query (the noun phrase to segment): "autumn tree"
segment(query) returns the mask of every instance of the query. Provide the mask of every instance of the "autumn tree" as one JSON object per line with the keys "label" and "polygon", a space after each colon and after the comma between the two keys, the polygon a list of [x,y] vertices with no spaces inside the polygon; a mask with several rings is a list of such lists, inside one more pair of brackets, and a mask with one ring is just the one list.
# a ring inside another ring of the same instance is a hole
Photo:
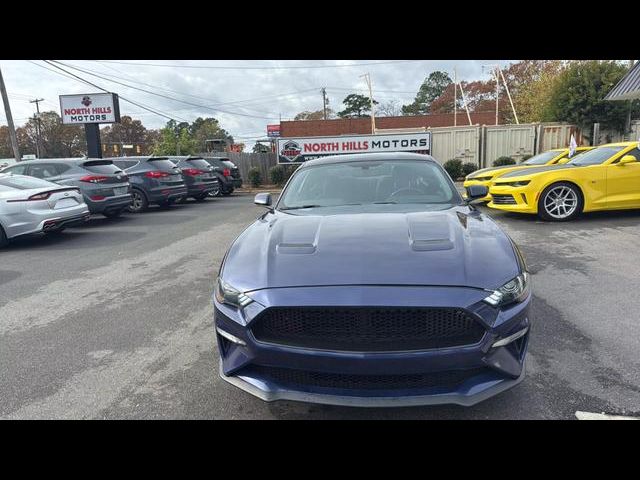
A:
{"label": "autumn tree", "polygon": [[380,103],[376,108],[376,116],[386,117],[397,116],[401,116],[403,112],[398,100],[390,100],[385,102]]}
{"label": "autumn tree", "polygon": [[10,158],[14,157],[14,154],[9,133],[9,127],[4,125],[0,127],[0,158]]}
{"label": "autumn tree", "polygon": [[271,151],[271,146],[260,143],[255,143],[252,150],[253,153],[270,153]]}
{"label": "autumn tree", "polygon": [[[85,133],[82,126],[74,125],[66,125],[62,124],[61,117],[54,111],[41,112],[39,119],[40,131],[40,158],[51,158],[72,157],[85,155],[87,151]],[[36,154],[36,142],[38,137],[36,127],[36,119],[30,118],[25,125],[16,129],[16,134],[18,138],[19,147],[22,154]]]}
{"label": "autumn tree", "polygon": [[440,97],[450,84],[452,86],[452,80],[446,72],[439,71],[435,71],[430,73],[428,77],[424,80],[419,89],[413,103],[402,106],[402,113],[406,115],[422,115],[430,113],[431,105],[433,101]]}
{"label": "autumn tree", "polygon": [[[342,111],[338,112],[337,115],[342,118],[358,118],[370,116],[371,106],[371,101],[369,97],[358,94],[349,94],[342,102],[345,107]],[[379,104],[374,98],[373,103],[374,105]]]}
{"label": "autumn tree", "polygon": [[[304,111],[297,114],[294,118],[295,121],[302,120],[302,121],[309,120],[320,120],[324,119],[324,110],[319,110],[317,111]],[[332,109],[327,108],[327,119],[331,118],[335,115]]]}

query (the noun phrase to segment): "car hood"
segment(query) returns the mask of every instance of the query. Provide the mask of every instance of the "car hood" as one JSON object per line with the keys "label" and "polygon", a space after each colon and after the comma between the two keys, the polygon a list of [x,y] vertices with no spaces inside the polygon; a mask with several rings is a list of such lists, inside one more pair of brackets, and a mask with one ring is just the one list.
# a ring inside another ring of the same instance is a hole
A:
{"label": "car hood", "polygon": [[496,175],[508,171],[513,168],[517,168],[516,164],[511,166],[491,167],[478,170],[473,172],[467,176],[468,181],[479,177],[483,177],[490,173],[495,176]]}
{"label": "car hood", "polygon": [[568,164],[564,164],[562,165],[554,165],[535,167],[531,167],[524,170],[515,171],[506,173],[500,176],[500,179],[518,177],[529,177],[551,171],[566,169],[571,169],[578,168],[577,166]]}
{"label": "car hood", "polygon": [[237,289],[248,291],[267,288],[302,286],[354,285],[418,285],[463,286],[496,289],[519,274],[520,267],[510,239],[490,218],[468,207],[455,207],[444,211],[401,213],[365,213],[329,215],[290,214],[278,211],[265,214],[243,232],[228,251],[221,274],[222,278]]}

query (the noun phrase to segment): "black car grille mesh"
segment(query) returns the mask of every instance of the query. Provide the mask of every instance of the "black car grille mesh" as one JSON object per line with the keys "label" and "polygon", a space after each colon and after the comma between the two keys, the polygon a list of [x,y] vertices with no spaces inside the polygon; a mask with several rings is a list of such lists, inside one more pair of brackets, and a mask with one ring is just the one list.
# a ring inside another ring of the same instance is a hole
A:
{"label": "black car grille mesh", "polygon": [[492,200],[494,204],[514,205],[516,202],[515,198],[510,194],[492,194]]}
{"label": "black car grille mesh", "polygon": [[483,327],[463,309],[447,308],[363,307],[274,307],[266,310],[256,319],[251,327],[253,334],[258,341],[282,345],[340,351],[399,351],[441,348],[474,344],[480,341],[485,331]]}
{"label": "black car grille mesh", "polygon": [[458,370],[413,374],[383,375],[372,375],[344,374],[299,370],[284,368],[254,365],[248,368],[244,373],[269,379],[280,385],[302,386],[341,389],[360,390],[382,390],[415,389],[437,387],[454,387],[475,376],[490,371],[485,367],[462,370]]}

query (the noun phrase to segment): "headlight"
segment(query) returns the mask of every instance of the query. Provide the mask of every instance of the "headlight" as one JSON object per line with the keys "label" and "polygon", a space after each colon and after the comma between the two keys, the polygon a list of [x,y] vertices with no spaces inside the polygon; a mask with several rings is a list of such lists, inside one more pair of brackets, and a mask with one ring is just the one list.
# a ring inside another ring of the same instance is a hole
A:
{"label": "headlight", "polygon": [[251,298],[223,281],[218,276],[218,278],[215,290],[215,296],[217,301],[237,308],[243,308],[253,302]]}
{"label": "headlight", "polygon": [[529,274],[524,272],[508,282],[483,300],[485,302],[495,307],[507,305],[511,303],[523,301],[527,296],[530,290],[529,279]]}
{"label": "headlight", "polygon": [[530,183],[530,179],[525,181],[505,182],[500,183],[496,183],[496,185],[507,186],[519,187],[528,185]]}

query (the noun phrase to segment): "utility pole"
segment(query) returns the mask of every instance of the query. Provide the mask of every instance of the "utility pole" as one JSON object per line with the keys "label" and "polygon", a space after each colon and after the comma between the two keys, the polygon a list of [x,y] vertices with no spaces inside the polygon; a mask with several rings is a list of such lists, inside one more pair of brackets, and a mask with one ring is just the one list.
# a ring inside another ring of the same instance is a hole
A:
{"label": "utility pole", "polygon": [[9,102],[3,78],[1,70],[0,71],[0,92],[2,96],[5,111],[5,115],[7,120],[11,142],[15,158],[18,163],[21,159],[17,139]]}
{"label": "utility pole", "polygon": [[495,125],[498,125],[498,121],[499,101],[499,78],[497,72],[498,66],[496,66],[494,72],[494,73],[496,80],[496,104],[495,121]]}
{"label": "utility pole", "polygon": [[457,73],[455,67],[454,69],[454,127],[458,126],[457,125]]}
{"label": "utility pole", "polygon": [[375,134],[376,130],[375,125],[375,120],[374,107],[372,91],[372,85],[370,75],[369,73],[366,74],[361,76],[361,78],[365,78],[366,83],[367,83],[370,95],[371,122],[372,134]]}
{"label": "utility pole", "polygon": [[327,120],[327,102],[326,91],[326,87],[323,87],[321,90],[323,97],[323,116],[324,120]]}
{"label": "utility pole", "polygon": [[41,98],[39,99],[35,99],[28,102],[36,104],[37,116],[35,117],[36,139],[36,153],[37,159],[41,157],[40,153],[41,133],[41,125],[40,116],[39,103],[45,100]]}

